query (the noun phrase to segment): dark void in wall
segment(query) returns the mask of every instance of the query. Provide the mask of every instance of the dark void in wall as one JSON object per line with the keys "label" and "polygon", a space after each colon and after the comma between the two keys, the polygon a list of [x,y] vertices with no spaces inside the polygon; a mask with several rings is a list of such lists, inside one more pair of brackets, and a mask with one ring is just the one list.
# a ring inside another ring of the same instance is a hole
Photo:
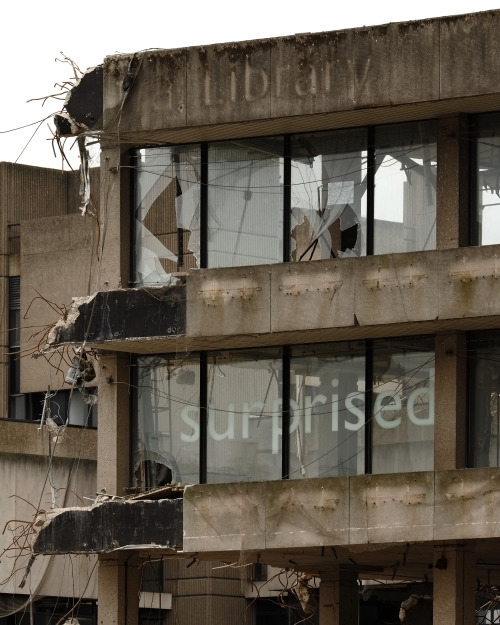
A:
{"label": "dark void in wall", "polygon": [[145,288],[97,293],[92,300],[79,306],[75,321],[56,327],[56,344],[71,342],[100,342],[130,339],[176,336],[186,334],[186,308],[185,285],[158,288]]}
{"label": "dark void in wall", "polygon": [[153,545],[171,549],[182,549],[182,498],[152,501],[113,501],[105,502],[91,508],[73,508],[64,510],[55,516],[41,529],[33,547],[33,554],[91,553],[102,553],[125,547]]}

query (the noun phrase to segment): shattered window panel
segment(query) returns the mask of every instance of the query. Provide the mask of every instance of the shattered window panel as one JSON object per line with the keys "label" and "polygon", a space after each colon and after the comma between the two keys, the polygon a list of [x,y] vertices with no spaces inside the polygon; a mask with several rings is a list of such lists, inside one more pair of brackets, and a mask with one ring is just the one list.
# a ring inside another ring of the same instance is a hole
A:
{"label": "shattered window panel", "polygon": [[496,331],[471,334],[469,342],[469,366],[470,378],[469,385],[470,411],[469,466],[476,467],[500,467],[500,333]]}
{"label": "shattered window panel", "polygon": [[199,266],[199,256],[200,240],[199,234],[200,192],[200,146],[193,145],[142,149],[136,152],[134,164],[136,172],[135,209],[134,229],[135,235],[134,280],[138,285],[169,284],[172,280],[171,274]]}
{"label": "shattered window panel", "polygon": [[207,254],[209,267],[239,266],[283,262],[283,138],[266,137],[238,141],[209,144],[208,151],[208,217]]}
{"label": "shattered window panel", "polygon": [[291,260],[296,261],[335,258],[347,256],[358,256],[366,254],[366,174],[367,170],[366,129],[357,129],[313,134],[303,134],[292,137],[291,148]]}
{"label": "shattered window panel", "polygon": [[164,357],[145,357],[137,359],[137,410],[134,424],[133,447],[133,467],[135,484],[139,490],[145,490],[169,484],[182,482],[197,483],[199,479],[199,450],[200,432],[199,399],[200,374],[199,360],[172,358]]}
{"label": "shattered window panel", "polygon": [[473,234],[473,244],[479,245],[500,244],[500,114],[480,116],[478,120],[478,135],[476,153],[476,199]]}
{"label": "shattered window panel", "polygon": [[276,349],[211,353],[208,357],[208,390],[207,482],[236,482],[280,479],[282,475],[281,445],[282,433],[282,374],[281,351]]}
{"label": "shattered window panel", "polygon": [[431,336],[412,339],[398,339],[374,341],[373,352],[372,473],[393,473],[432,470],[434,466],[434,402],[435,368],[434,340]]}
{"label": "shattered window panel", "polygon": [[365,342],[351,342],[332,345],[319,345],[296,347],[292,349],[290,377],[290,479],[363,474],[365,469]]}
{"label": "shattered window panel", "polygon": [[436,122],[416,122],[375,128],[375,195],[374,218],[374,254],[380,254],[398,252],[408,252],[435,249],[436,241],[436,179],[437,161]]}

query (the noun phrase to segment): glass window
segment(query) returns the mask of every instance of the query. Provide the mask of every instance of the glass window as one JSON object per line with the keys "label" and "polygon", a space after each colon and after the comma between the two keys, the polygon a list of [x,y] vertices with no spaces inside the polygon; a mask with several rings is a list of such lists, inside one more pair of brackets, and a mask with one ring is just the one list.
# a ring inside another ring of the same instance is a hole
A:
{"label": "glass window", "polygon": [[197,483],[199,478],[200,412],[199,407],[200,369],[199,362],[192,359],[177,359],[165,357],[146,357],[137,359],[137,416],[134,425],[133,447],[134,461],[134,480],[139,490],[152,488],[175,482]]}
{"label": "glass window", "polygon": [[476,159],[476,179],[475,218],[473,222],[472,242],[477,245],[500,244],[500,114],[478,116]]}
{"label": "glass window", "polygon": [[365,344],[361,342],[347,343],[294,347],[292,351],[290,373],[290,474],[290,478],[353,475],[365,473]]}
{"label": "glass window", "polygon": [[208,219],[207,247],[208,267],[240,266],[282,262],[283,258],[283,138],[267,137],[209,144],[208,151]]}
{"label": "glass window", "polygon": [[374,212],[374,254],[380,254],[398,252],[408,252],[435,249],[436,239],[436,177],[437,161],[436,122],[416,122],[375,128],[375,189]]}
{"label": "glass window", "polygon": [[134,282],[138,284],[164,284],[170,281],[172,273],[189,269],[198,265],[200,243],[199,236],[200,170],[200,147],[196,145],[153,148],[138,151],[134,154],[135,178],[135,217],[133,227],[135,237]]}
{"label": "glass window", "polygon": [[138,284],[170,284],[176,272],[196,267],[227,267],[377,254],[435,249],[437,147],[435,121],[426,121],[370,128],[347,129],[278,137],[263,137],[193,145],[147,148],[134,152],[135,187],[134,250],[134,282]]}
{"label": "glass window", "polygon": [[282,475],[281,447],[282,439],[282,368],[281,353],[279,349],[269,349],[213,353],[208,356],[208,395],[207,482],[254,481],[280,479]]}
{"label": "glass window", "polygon": [[366,254],[366,210],[367,134],[365,128],[313,134],[294,135],[291,141],[291,224],[292,232],[291,259],[299,261]]}
{"label": "glass window", "polygon": [[313,477],[432,470],[434,461],[434,338],[418,337],[297,346],[285,349],[271,348],[211,352],[183,359],[163,357],[144,357],[137,360],[136,418],[134,427],[135,483],[141,489],[177,482],[222,482],[273,480],[288,477],[296,479]]}
{"label": "glass window", "polygon": [[432,470],[434,465],[434,393],[435,373],[434,338],[379,340],[373,343],[372,366],[373,370],[372,457],[372,473],[392,473],[414,471]]}
{"label": "glass window", "polygon": [[469,465],[475,467],[500,467],[500,331],[471,334],[469,341],[469,390],[470,412],[469,458]]}

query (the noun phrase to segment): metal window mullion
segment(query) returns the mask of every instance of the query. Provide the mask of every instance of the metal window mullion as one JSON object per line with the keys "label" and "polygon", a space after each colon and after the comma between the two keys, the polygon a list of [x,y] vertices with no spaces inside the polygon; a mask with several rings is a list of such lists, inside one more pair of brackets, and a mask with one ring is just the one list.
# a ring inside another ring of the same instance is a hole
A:
{"label": "metal window mullion", "polygon": [[200,171],[201,184],[200,191],[200,267],[205,269],[208,265],[208,144],[203,142],[200,146],[200,156],[201,160]]}
{"label": "metal window mullion", "polygon": [[367,219],[366,242],[366,251],[367,255],[374,255],[374,227],[375,191],[375,161],[376,157],[375,146],[375,129],[372,127],[368,127],[367,130]]}
{"label": "metal window mullion", "polygon": [[373,370],[373,342],[367,339],[365,350],[365,474],[372,474],[373,430],[372,424],[373,408],[373,385],[374,381]]}
{"label": "metal window mullion", "polygon": [[288,346],[283,348],[282,365],[282,479],[289,479],[290,464],[289,466],[290,446],[290,437],[289,433],[290,425],[290,374],[291,350]]}
{"label": "metal window mullion", "polygon": [[202,484],[207,482],[207,439],[208,417],[208,359],[206,351],[200,354],[200,394],[199,398],[200,430],[199,465],[199,481]]}
{"label": "metal window mullion", "polygon": [[290,262],[291,244],[291,160],[291,141],[289,135],[284,135],[284,179],[283,202],[283,262]]}

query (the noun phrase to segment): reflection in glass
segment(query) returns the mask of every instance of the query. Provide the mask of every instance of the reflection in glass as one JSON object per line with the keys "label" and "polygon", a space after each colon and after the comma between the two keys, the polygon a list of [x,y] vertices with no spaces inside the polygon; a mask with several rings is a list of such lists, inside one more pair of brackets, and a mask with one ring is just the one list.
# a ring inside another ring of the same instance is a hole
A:
{"label": "reflection in glass", "polygon": [[374,254],[418,251],[435,249],[436,225],[436,175],[437,163],[436,126],[434,122],[417,122],[377,127],[375,133],[375,167]]}
{"label": "reflection in glass", "polygon": [[434,341],[431,336],[414,339],[396,339],[375,341],[373,345],[373,364],[372,473],[390,473],[432,470],[434,465],[434,395],[435,373]]}
{"label": "reflection in glass", "polygon": [[271,137],[260,138],[210,144],[208,150],[208,233],[207,250],[209,267],[239,266],[283,262],[283,139]]}
{"label": "reflection in glass", "polygon": [[279,349],[262,349],[213,353],[209,354],[208,375],[207,482],[230,482],[280,479],[282,471],[281,450],[282,428],[282,392],[282,363]]}
{"label": "reflection in glass", "polygon": [[291,144],[291,166],[292,260],[314,260],[366,254],[365,224],[366,220],[366,129],[358,129],[312,134],[294,135]]}
{"label": "reflection in glass", "polygon": [[364,450],[365,446],[365,346],[363,341],[330,345],[317,345],[292,348],[290,379],[291,392],[290,403],[290,474],[291,479],[326,476],[337,476],[363,474],[365,470]]}
{"label": "reflection in glass", "polygon": [[478,129],[478,136],[476,156],[477,161],[476,165],[477,187],[476,194],[475,229],[473,243],[479,245],[495,244],[500,243],[500,114],[479,116]]}
{"label": "reflection in glass", "polygon": [[133,425],[133,463],[134,481],[139,490],[157,487],[174,482],[184,482],[195,483],[199,482],[199,451],[200,429],[199,406],[199,360],[178,359],[165,357],[143,357],[137,359],[137,382],[136,403],[137,409]]}
{"label": "reflection in glass", "polygon": [[133,164],[135,168],[135,208],[134,231],[135,236],[134,281],[138,284],[169,284],[171,280],[171,273],[181,271],[197,266],[199,257],[200,147],[195,145],[151,148],[135,151]]}
{"label": "reflection in glass", "polygon": [[470,338],[469,361],[470,381],[469,386],[471,414],[469,458],[469,465],[475,467],[500,467],[500,332],[494,332],[473,333]]}

